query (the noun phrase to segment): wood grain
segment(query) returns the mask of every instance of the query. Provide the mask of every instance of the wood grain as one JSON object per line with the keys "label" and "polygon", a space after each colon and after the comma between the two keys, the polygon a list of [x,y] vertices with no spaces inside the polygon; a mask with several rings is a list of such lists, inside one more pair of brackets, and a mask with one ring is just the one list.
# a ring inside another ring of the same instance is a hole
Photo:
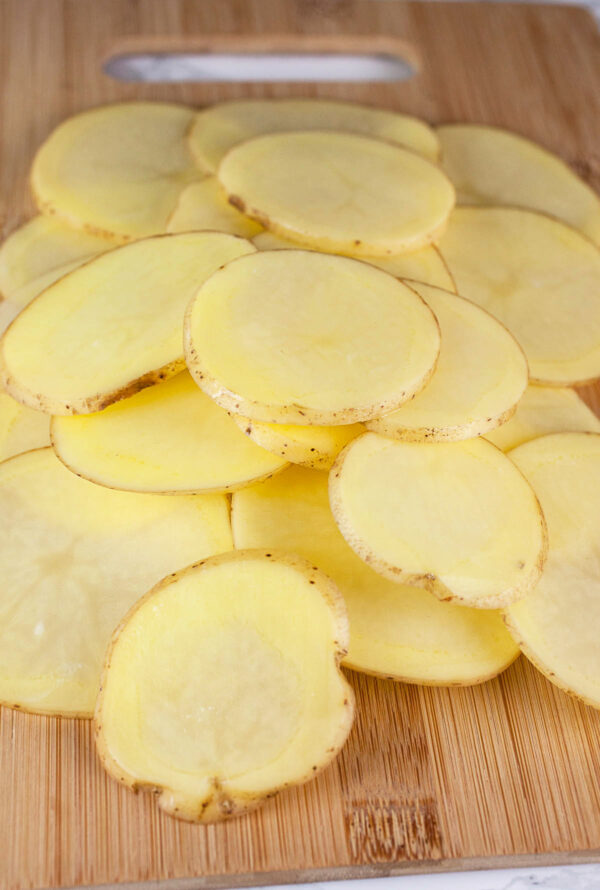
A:
{"label": "wood grain", "polygon": [[[0,886],[3,890],[158,881],[175,888],[230,886],[531,862],[582,861],[600,859],[600,714],[557,691],[521,657],[501,678],[472,689],[418,688],[351,674],[358,701],[358,721],[340,758],[312,784],[281,795],[251,815],[224,825],[201,827],[182,824],[160,814],[149,795],[134,796],[107,778],[96,761],[88,722],[35,717],[0,708]],[[178,100],[198,105],[239,96],[331,96],[414,112],[434,122],[454,120],[487,122],[512,128],[559,152],[589,183],[600,189],[600,38],[589,14],[575,8],[330,0],[0,0],[1,143],[0,148],[0,226],[5,236],[33,212],[27,189],[27,171],[37,144],[68,114],[103,103],[133,98]],[[265,48],[297,45],[301,48],[366,47],[404,52],[421,67],[410,81],[391,84],[187,84],[122,84],[101,73],[105,58],[126,48],[173,50],[243,44],[249,33]],[[583,396],[600,414],[600,388],[587,387]]]}

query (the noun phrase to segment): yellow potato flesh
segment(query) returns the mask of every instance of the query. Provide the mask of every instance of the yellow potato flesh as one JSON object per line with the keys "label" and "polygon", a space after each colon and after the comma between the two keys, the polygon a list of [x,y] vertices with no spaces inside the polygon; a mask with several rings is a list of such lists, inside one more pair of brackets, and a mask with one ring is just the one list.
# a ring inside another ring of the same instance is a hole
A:
{"label": "yellow potato flesh", "polygon": [[231,548],[227,500],[222,494],[170,498],[113,491],[91,484],[66,470],[50,449],[39,449],[13,458],[0,466],[0,563],[3,571],[0,592],[0,701],[32,711],[70,716],[91,716],[98,689],[104,654],[114,628],[134,602],[165,574],[199,559]]}
{"label": "yellow potato flesh", "polygon": [[439,349],[439,334],[434,315],[417,294],[397,280],[367,264],[347,258],[300,251],[264,251],[235,261],[213,275],[201,288],[187,312],[184,337],[187,366],[200,387],[228,410],[259,421],[299,424],[337,425],[360,421],[392,409],[421,388],[431,374]]}
{"label": "yellow potato flesh", "polygon": [[57,455],[69,469],[94,482],[113,488],[134,491],[181,493],[231,490],[269,476],[286,466],[286,462],[250,441],[241,433],[233,419],[198,388],[186,372],[159,385],[151,387],[98,413],[73,417],[54,417],[52,424],[52,441]]}
{"label": "yellow potato flesh", "polygon": [[526,390],[518,405],[515,413],[508,422],[486,434],[486,438],[505,452],[535,438],[557,432],[600,432],[600,420],[573,390],[568,388],[529,386]]}
{"label": "yellow potato flesh", "polygon": [[558,385],[589,381],[600,375],[600,250],[581,234],[558,221],[531,211],[505,208],[458,207],[455,211],[440,243],[440,247],[461,294],[484,308],[506,325],[524,349],[529,365],[531,378],[534,382]]}
{"label": "yellow potato flesh", "polygon": [[186,185],[200,176],[187,146],[186,135],[193,119],[193,111],[182,106],[163,103],[135,102],[103,106],[69,118],[56,128],[40,148],[34,160],[31,176],[31,184],[38,207],[42,212],[55,214],[70,224],[97,234],[113,235],[124,241],[164,232],[169,217],[174,209],[181,191]]}
{"label": "yellow potato flesh", "polygon": [[183,368],[182,327],[185,308],[200,284],[225,262],[256,250],[249,242],[231,235],[207,232],[164,236],[140,241],[117,249],[97,258],[54,284],[25,309],[7,331],[1,343],[4,384],[11,395],[25,404],[53,414],[91,413]]}
{"label": "yellow potato flesh", "polygon": [[533,490],[508,458],[486,440],[476,439],[451,443],[406,443],[367,433],[347,445],[330,473],[330,499],[335,520],[350,546],[377,571],[394,580],[424,587],[443,600],[449,600],[479,608],[498,608],[520,598],[536,585],[541,573],[547,545],[543,516]]}
{"label": "yellow potato flesh", "polygon": [[224,155],[236,145],[253,137],[268,133],[303,130],[340,130],[366,135],[404,146],[435,162],[439,156],[439,143],[434,131],[423,121],[406,115],[349,103],[323,100],[268,100],[260,99],[228,102],[209,107],[197,114],[190,132],[189,142],[191,150],[202,169],[215,173]]}
{"label": "yellow potato flesh", "polygon": [[600,200],[593,190],[578,177],[564,161],[540,146],[514,133],[497,128],[468,124],[451,124],[436,128],[442,147],[442,165],[455,186],[458,204],[491,204],[519,206],[541,211],[562,220],[583,232],[596,242],[600,242]]}
{"label": "yellow potato flesh", "polygon": [[237,814],[284,786],[307,781],[339,751],[349,731],[353,714],[353,695],[338,666],[347,644],[347,620],[340,595],[330,580],[303,560],[248,550],[209,560],[166,579],[141,601],[118,630],[108,656],[95,717],[99,755],[109,772],[129,785],[149,785],[161,790],[160,805],[173,815],[196,821],[211,821]]}
{"label": "yellow potato flesh", "polygon": [[428,244],[441,234],[454,203],[454,188],[438,167],[412,152],[390,144],[354,134],[315,131],[270,134],[252,139],[232,149],[222,160],[217,175],[231,202],[243,212],[274,232],[320,250],[356,255],[388,256],[416,249]]}
{"label": "yellow potato flesh", "polygon": [[181,194],[175,210],[169,220],[167,227],[168,232],[174,233],[203,230],[214,230],[241,236],[249,239],[261,232],[262,228],[259,224],[245,216],[233,207],[227,200],[215,177],[208,177],[202,181],[190,184]]}
{"label": "yellow potato flesh", "polygon": [[355,424],[336,426],[305,426],[254,421],[241,416],[234,416],[237,426],[259,446],[294,463],[314,468],[329,469],[340,451],[353,439],[364,431],[363,424]]}
{"label": "yellow potato flesh", "polygon": [[520,347],[510,333],[490,315],[472,303],[444,290],[413,282],[411,286],[427,303],[435,314],[441,329],[441,349],[436,369],[427,386],[414,398],[392,413],[368,422],[368,429],[407,441],[441,440],[452,441],[474,437],[495,428],[511,415],[527,386],[528,370],[526,359]]}
{"label": "yellow potato flesh", "polygon": [[547,520],[550,544],[547,563],[539,586],[521,601],[512,605],[505,613],[508,626],[523,651],[550,680],[596,708],[600,708],[600,647],[598,643],[598,629],[600,625],[600,452],[600,435],[588,433],[559,433],[530,441],[511,452],[511,458],[527,477],[539,497]]}
{"label": "yellow potato flesh", "polygon": [[343,663],[353,669],[409,682],[446,685],[477,683],[497,674],[513,661],[518,652],[497,611],[471,609],[441,602],[424,590],[389,580],[377,574],[352,551],[338,530],[329,507],[327,474],[295,466],[274,478],[235,494],[232,503],[232,523],[235,547],[273,547],[300,555],[321,568],[336,583],[345,599],[351,630],[349,651]]}
{"label": "yellow potato flesh", "polygon": [[18,403],[7,394],[0,391],[0,461],[26,451],[50,445],[50,418],[45,414],[27,408]]}

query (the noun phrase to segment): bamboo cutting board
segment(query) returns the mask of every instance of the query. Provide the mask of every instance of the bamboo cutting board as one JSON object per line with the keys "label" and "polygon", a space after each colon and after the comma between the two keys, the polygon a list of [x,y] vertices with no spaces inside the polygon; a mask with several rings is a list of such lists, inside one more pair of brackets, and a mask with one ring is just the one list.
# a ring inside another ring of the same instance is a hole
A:
{"label": "bamboo cutting board", "polygon": [[[4,890],[160,880],[172,888],[219,887],[512,864],[600,860],[600,713],[577,703],[550,685],[522,657],[499,679],[471,689],[421,688],[350,675],[357,694],[358,719],[342,756],[310,785],[284,793],[253,814],[225,824],[200,828],[161,816],[149,795],[134,796],[106,777],[95,759],[89,722],[42,718],[0,708],[0,888]],[[200,104],[241,96],[326,96],[355,100],[414,113],[433,121],[479,121],[510,127],[555,150],[600,191],[600,37],[591,16],[576,8],[330,0],[0,0],[0,81],[2,88],[0,179],[2,235],[6,235],[33,212],[25,180],[34,149],[61,119],[82,109],[121,99],[163,99]],[[224,49],[243,50],[354,50],[401,54],[418,69],[413,79],[393,84],[180,84],[162,85],[124,84],[102,74],[105,59],[123,51]],[[600,413],[600,389],[588,388],[585,397]]]}

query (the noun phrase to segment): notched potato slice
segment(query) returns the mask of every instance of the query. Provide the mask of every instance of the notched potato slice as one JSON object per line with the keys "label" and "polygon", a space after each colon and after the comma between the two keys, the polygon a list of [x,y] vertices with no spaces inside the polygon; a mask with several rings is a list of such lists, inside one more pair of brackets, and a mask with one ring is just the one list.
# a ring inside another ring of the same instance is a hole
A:
{"label": "notched potato slice", "polygon": [[189,370],[201,388],[227,410],[259,421],[298,424],[336,425],[362,421],[399,405],[422,387],[431,374],[439,349],[439,332],[434,315],[418,295],[396,279],[367,264],[347,258],[300,250],[262,252],[238,260],[215,273],[200,289],[187,311],[184,332],[185,355]]}
{"label": "notched potato slice", "polygon": [[183,187],[201,176],[188,149],[186,135],[194,117],[192,110],[180,105],[148,102],[131,102],[104,106],[84,112],[67,119],[53,131],[37,152],[32,168],[31,185],[37,205],[43,213],[56,215],[71,225],[102,235],[112,235],[124,241],[163,233]]}
{"label": "notched potato slice", "polygon": [[343,601],[332,580],[300,558],[275,554],[271,551],[243,551],[212,558],[166,578],[138,603],[115,633],[108,655],[95,716],[97,749],[104,766],[111,775],[130,787],[160,791],[159,805],[170,814],[190,821],[211,822],[240,814],[285,787],[308,781],[334,757],[347,737],[353,718],[353,694],[338,665],[347,648],[348,626]]}
{"label": "notched potato slice", "polygon": [[350,647],[343,664],[356,670],[406,682],[439,685],[469,685],[489,679],[504,670],[518,655],[518,648],[504,627],[501,614],[490,610],[472,609],[441,602],[424,590],[389,580],[377,574],[352,551],[338,530],[329,507],[327,474],[294,466],[273,479],[234,494],[232,501],[232,523],[235,546],[239,548],[271,546],[298,554],[321,567],[340,589],[346,603],[350,625]]}
{"label": "notched potato slice", "polygon": [[367,426],[370,430],[407,441],[455,441],[480,435],[498,426],[510,417],[527,386],[528,376],[527,362],[521,348],[506,328],[490,315],[469,301],[449,292],[411,281],[410,286],[425,300],[435,314],[441,329],[441,349],[436,369],[429,383],[416,397],[388,415],[369,421]]}
{"label": "notched potato slice", "polygon": [[260,447],[293,463],[320,469],[329,469],[340,452],[350,441],[364,432],[364,426],[360,424],[333,426],[305,426],[254,421],[244,417],[234,415],[234,419],[240,429]]}
{"label": "notched potato slice", "polygon": [[208,177],[202,181],[190,184],[182,191],[175,209],[167,225],[167,231],[171,233],[205,230],[221,231],[250,239],[262,231],[262,226],[244,215],[229,203],[218,182],[217,177]]}
{"label": "notched potato slice", "polygon": [[537,210],[558,218],[583,232],[595,241],[600,243],[600,200],[593,190],[576,175],[563,160],[535,143],[515,133],[498,128],[471,124],[449,124],[437,128],[443,151],[442,164],[457,190],[457,203],[462,204],[492,204],[518,206]]}
{"label": "notched potato slice", "polygon": [[424,587],[442,599],[480,608],[498,608],[520,598],[535,586],[541,574],[548,544],[543,514],[531,487],[509,459],[484,438],[437,444],[400,442],[368,432],[350,443],[339,457],[330,474],[330,501],[336,522],[351,547],[377,571],[390,579]]}
{"label": "notched potato slice", "polygon": [[497,207],[458,207],[454,212],[440,243],[440,247],[454,277],[460,294],[486,309],[508,328],[525,350],[532,382],[552,385],[583,383],[600,376],[600,250],[582,234],[558,221],[532,211]]}
{"label": "notched potato slice", "polygon": [[230,491],[269,476],[287,466],[286,461],[276,457],[243,436],[232,418],[197,387],[185,372],[161,384],[147,389],[98,413],[73,417],[54,417],[52,423],[52,442],[57,456],[72,471],[96,483],[120,490],[176,494],[215,491]]}
{"label": "notched potato slice", "polygon": [[454,203],[454,188],[440,168],[412,152],[391,144],[348,133],[313,131],[269,134],[252,139],[232,149],[222,160],[216,174],[233,205],[268,229],[305,245],[326,251],[356,255],[387,256],[418,249],[430,243],[441,234]]}
{"label": "notched potato slice", "polygon": [[91,717],[98,690],[104,654],[114,628],[136,600],[164,575],[194,560],[232,548],[226,495],[217,494],[167,498],[156,495],[117,492],[92,484],[67,471],[49,447],[14,457],[0,465],[0,564],[3,570],[0,591],[0,703],[39,713]]}
{"label": "notched potato slice", "polygon": [[223,103],[204,109],[197,114],[190,132],[189,141],[191,150],[201,168],[214,173],[224,155],[236,145],[253,137],[268,133],[303,130],[339,130],[361,134],[404,146],[433,161],[439,159],[439,143],[434,130],[423,121],[407,115],[350,103],[326,100],[294,99],[250,99]]}
{"label": "notched potato slice", "polygon": [[0,365],[4,384],[13,397],[32,408],[59,415],[91,413],[183,370],[182,327],[185,308],[200,284],[225,262],[256,250],[248,241],[228,234],[202,232],[149,238],[118,248],[93,260],[48,288],[16,318],[0,342]]}
{"label": "notched potato slice", "polygon": [[574,390],[567,388],[532,386],[528,387],[518,405],[515,413],[508,422],[486,434],[486,438],[505,452],[535,438],[558,432],[600,432],[600,420],[583,401]]}
{"label": "notched potato slice", "polygon": [[594,707],[600,708],[600,651],[598,632],[600,624],[600,450],[600,435],[591,433],[557,433],[530,441],[511,452],[510,457],[525,475],[539,497],[547,520],[550,544],[547,563],[539,585],[521,601],[510,606],[506,613],[508,627],[524,653],[550,681]]}
{"label": "notched potato slice", "polygon": [[27,408],[17,402],[4,392],[0,391],[0,461],[26,451],[50,445],[50,418],[45,414]]}

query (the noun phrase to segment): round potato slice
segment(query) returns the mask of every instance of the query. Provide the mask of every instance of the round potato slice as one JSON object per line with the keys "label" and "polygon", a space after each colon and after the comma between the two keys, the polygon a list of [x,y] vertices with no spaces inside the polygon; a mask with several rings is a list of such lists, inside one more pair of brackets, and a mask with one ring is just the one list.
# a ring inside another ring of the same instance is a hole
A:
{"label": "round potato slice", "polygon": [[125,241],[163,232],[181,191],[187,184],[201,176],[187,147],[186,135],[194,116],[193,110],[180,105],[146,102],[133,102],[105,106],[84,112],[66,120],[55,129],[37,152],[31,172],[31,185],[37,205],[43,213],[57,215],[71,225],[102,235],[111,235]]}
{"label": "round potato slice", "polygon": [[235,547],[274,547],[299,554],[321,568],[338,586],[346,603],[351,630],[349,650],[343,664],[356,670],[406,682],[440,685],[469,685],[481,682],[501,672],[518,656],[518,648],[504,627],[500,613],[489,610],[472,609],[441,602],[424,590],[389,580],[377,574],[352,551],[338,530],[329,507],[327,474],[295,466],[268,481],[236,493],[232,501],[232,523]]}
{"label": "round potato slice", "polygon": [[116,249],[91,261],[48,288],[16,318],[0,342],[0,365],[4,384],[11,395],[29,407],[60,415],[95,412],[181,370],[185,367],[182,352],[182,327],[185,308],[199,285],[225,262],[256,250],[248,241],[226,234],[204,232],[162,236],[143,240]]}
{"label": "round potato slice", "polygon": [[574,390],[567,388],[532,386],[528,387],[518,405],[515,413],[508,422],[486,434],[486,438],[503,451],[506,452],[528,441],[551,433],[569,431],[600,432],[600,420],[583,401]]}
{"label": "round potato slice", "polygon": [[333,426],[305,426],[254,421],[240,416],[234,416],[235,421],[240,429],[258,445],[268,451],[285,458],[290,462],[318,469],[329,469],[340,452],[350,441],[364,432],[364,426],[360,424]]}
{"label": "round potato slice", "polygon": [[200,289],[187,311],[184,332],[186,362],[198,385],[228,411],[261,421],[297,424],[336,425],[361,421],[391,410],[419,390],[430,377],[439,349],[439,330],[433,313],[416,293],[391,276],[354,259],[299,250],[261,252],[234,262],[214,274]]}
{"label": "round potato slice", "polygon": [[433,129],[423,121],[407,115],[350,103],[326,100],[288,99],[252,99],[222,103],[203,110],[197,114],[189,136],[190,147],[201,168],[214,173],[225,154],[236,145],[253,137],[268,133],[304,130],[343,130],[377,138],[406,147],[436,162],[439,157],[439,143]]}
{"label": "round potato slice", "polygon": [[519,135],[499,128],[472,124],[451,124],[436,128],[442,147],[444,168],[455,186],[458,204],[493,204],[519,206],[540,211],[560,219],[583,232],[596,242],[600,242],[600,200],[593,190],[576,175],[563,160],[535,143]]}
{"label": "round potato slice", "polygon": [[167,231],[171,233],[205,230],[212,230],[225,232],[250,239],[262,231],[262,226],[245,216],[228,202],[215,176],[207,178],[199,182],[191,183],[182,191],[175,209],[167,224]]}
{"label": "round potato slice", "polygon": [[339,457],[330,474],[330,501],[336,522],[351,547],[377,571],[390,579],[423,587],[442,599],[479,608],[498,608],[518,599],[534,587],[541,574],[548,546],[544,518],[532,488],[510,460],[485,439],[436,444],[399,442],[369,432],[351,442]]}
{"label": "round potato slice", "polygon": [[29,409],[17,402],[4,392],[0,391],[0,461],[26,451],[50,445],[50,419],[47,414]]}
{"label": "round potato slice", "polygon": [[242,435],[233,419],[198,388],[186,372],[159,385],[151,387],[98,413],[73,417],[54,417],[51,426],[52,443],[59,459],[75,473],[101,485],[122,490],[174,494],[232,490],[270,476],[288,464]]}
{"label": "round potato slice", "polygon": [[130,787],[160,791],[159,805],[171,815],[197,822],[212,822],[242,813],[283,788],[308,781],[334,757],[344,743],[353,721],[353,694],[338,665],[347,648],[348,628],[343,600],[334,585],[323,573],[297,557],[275,556],[271,551],[244,551],[209,559],[165,579],[140,601],[116,631],[107,658],[95,719],[98,754],[109,773]]}
{"label": "round potato slice", "polygon": [[588,433],[558,433],[530,441],[511,452],[510,457],[526,476],[540,499],[548,524],[550,545],[547,563],[539,586],[521,601],[510,606],[506,613],[508,626],[524,653],[552,682],[596,708],[600,708],[600,647],[598,643],[598,629],[600,625],[600,443],[600,435]]}
{"label": "round potato slice", "polygon": [[583,383],[600,376],[600,251],[592,242],[575,230],[558,221],[532,211],[496,207],[458,207],[439,245],[456,282],[459,293],[484,308],[506,325],[524,349],[533,382],[552,385]]}
{"label": "round potato slice", "polygon": [[134,602],[158,579],[191,561],[232,548],[226,496],[202,495],[172,498],[112,491],[92,484],[67,471],[49,447],[14,457],[0,465],[0,502],[1,506],[0,563],[3,572],[0,593],[0,702],[38,713],[91,717],[98,689],[104,654],[114,628]]}
{"label": "round potato slice", "polygon": [[391,144],[349,133],[314,131],[269,134],[252,139],[230,150],[219,166],[217,175],[232,204],[269,230],[321,250],[356,255],[386,256],[414,250],[430,243],[441,234],[454,204],[454,189],[441,169],[412,152]]}
{"label": "round potato slice", "polygon": [[441,350],[436,369],[428,385],[413,399],[391,413],[368,422],[368,430],[408,441],[454,441],[478,436],[498,426],[510,417],[527,386],[529,369],[522,349],[503,325],[476,305],[452,293],[412,281],[409,285],[425,300],[435,314],[441,329]]}

